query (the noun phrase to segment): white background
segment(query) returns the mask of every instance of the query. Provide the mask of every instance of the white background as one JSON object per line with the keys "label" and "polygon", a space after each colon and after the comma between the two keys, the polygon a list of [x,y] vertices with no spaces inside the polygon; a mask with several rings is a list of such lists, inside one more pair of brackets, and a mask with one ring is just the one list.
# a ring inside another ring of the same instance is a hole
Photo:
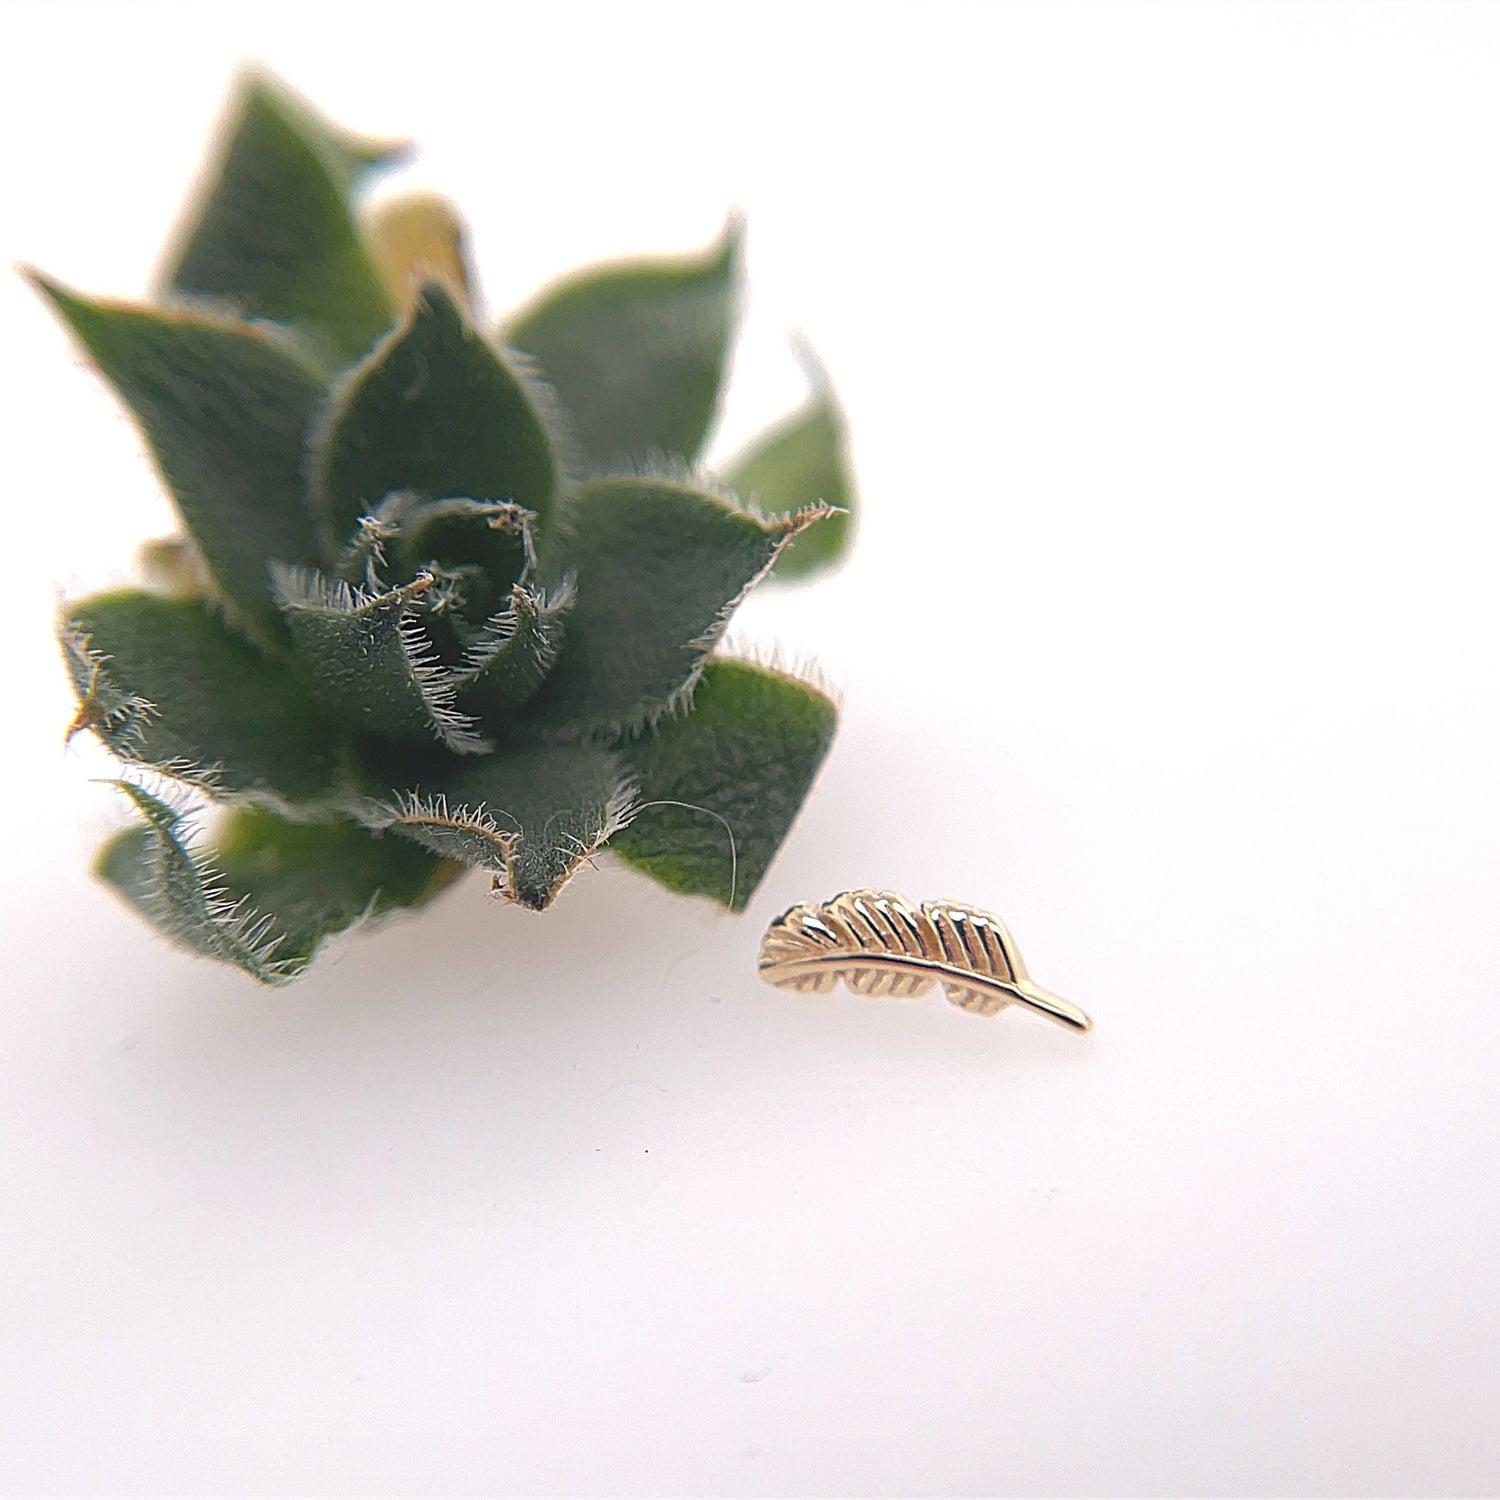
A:
{"label": "white background", "polygon": [[[1500,1488],[1500,995],[1500,601],[1500,8],[1491,6],[195,7],[7,4],[0,12],[3,250],[94,292],[142,292],[238,58],[257,54],[347,124],[423,142],[406,182],[442,187],[469,208],[490,303],[500,308],[589,257],[706,244],[732,204],[748,212],[751,303],[721,453],[799,396],[784,330],[800,325],[823,354],[849,407],[866,512],[857,554],[833,581],[751,601],[741,635],[817,661],[844,696],[843,730],[804,816],[743,921],[614,869],[583,875],[545,918],[491,904],[476,880],[418,919],[331,950],[303,984],[275,994],[163,948],[86,879],[87,854],[118,818],[95,755],[59,746],[69,703],[48,633],[55,594],[126,578],[132,545],[168,521],[135,435],[20,283],[0,278],[6,587],[5,999],[0,1006],[0,1489],[43,1492],[1472,1492]],[[1084,1040],[1017,1013],[984,1023],[944,1004],[788,996],[754,977],[761,926],[791,902],[870,883],[992,907],[1006,916],[1039,980],[1095,1013]]]}

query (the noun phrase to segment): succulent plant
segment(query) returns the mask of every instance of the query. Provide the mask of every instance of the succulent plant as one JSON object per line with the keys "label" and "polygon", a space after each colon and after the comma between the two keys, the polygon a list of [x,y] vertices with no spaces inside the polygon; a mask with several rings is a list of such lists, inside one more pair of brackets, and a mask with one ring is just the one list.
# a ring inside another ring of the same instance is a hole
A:
{"label": "succulent plant", "polygon": [[[743,908],[794,820],[832,737],[836,711],[823,691],[782,671],[715,651],[726,620],[748,589],[772,570],[805,574],[834,559],[847,537],[850,494],[842,417],[825,378],[815,373],[811,400],[715,481],[696,467],[716,410],[736,318],[741,233],[735,220],[704,255],[593,268],[556,283],[494,333],[480,326],[461,221],[444,202],[422,194],[363,209],[356,201],[367,175],[399,151],[339,131],[273,79],[250,73],[236,86],[217,160],[151,304],[91,300],[34,272],[31,278],[138,424],[185,530],[143,554],[149,586],[102,593],[67,606],[60,634],[79,705],[72,731],[91,730],[125,766],[118,780],[137,818],[100,853],[98,875],[172,940],[274,983],[300,974],[323,938],[362,919],[420,905],[475,865],[509,901],[540,911],[603,845],[666,887]],[[191,827],[206,803],[220,810],[202,838]]]}

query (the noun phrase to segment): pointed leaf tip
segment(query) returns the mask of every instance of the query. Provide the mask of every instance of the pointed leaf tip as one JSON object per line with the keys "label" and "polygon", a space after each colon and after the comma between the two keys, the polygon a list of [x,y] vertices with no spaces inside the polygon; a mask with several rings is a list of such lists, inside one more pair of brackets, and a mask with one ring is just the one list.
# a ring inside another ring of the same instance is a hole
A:
{"label": "pointed leaf tip", "polygon": [[299,668],[326,711],[351,728],[406,743],[429,744],[436,741],[458,755],[486,754],[493,746],[475,731],[474,720],[456,707],[453,677],[436,658],[414,603],[435,587],[430,574],[404,586],[380,592],[358,588],[312,569],[273,568],[275,591],[289,627]]}
{"label": "pointed leaf tip", "polygon": [[225,119],[230,122],[243,112],[249,99],[260,99],[296,118],[299,130],[353,183],[365,172],[400,164],[415,151],[414,141],[404,137],[373,137],[355,133],[334,122],[302,93],[261,62],[244,63],[236,72],[225,109]]}
{"label": "pointed leaf tip", "polygon": [[339,794],[352,748],[293,677],[285,661],[264,656],[226,629],[217,612],[199,599],[171,599],[137,590],[122,590],[81,600],[70,608],[61,636],[80,706],[76,727],[92,729],[116,756],[183,779],[211,781],[216,796],[231,800],[246,799],[284,808],[317,806]]}
{"label": "pointed leaf tip", "polygon": [[777,509],[803,507],[822,501],[835,509],[828,521],[796,540],[778,557],[772,577],[782,580],[802,578],[837,563],[846,552],[854,532],[856,495],[848,449],[847,421],[827,376],[808,348],[801,351],[813,390],[806,404],[753,441],[727,468],[725,482],[749,501]]}
{"label": "pointed leaf tip", "polygon": [[531,910],[545,910],[572,876],[631,818],[635,788],[619,755],[600,747],[576,744],[544,747],[501,746],[494,754],[461,762],[425,778],[417,791],[394,791],[386,802],[360,814],[377,826],[387,826],[448,857],[460,859],[489,871],[504,898]]}
{"label": "pointed leaf tip", "polygon": [[586,460],[598,469],[639,460],[654,452],[697,458],[716,414],[729,351],[739,317],[741,220],[733,214],[712,246],[697,256],[617,262],[586,269],[556,282],[510,322],[506,339],[534,359],[559,396]]}
{"label": "pointed leaf tip", "polygon": [[819,507],[791,517],[765,519],[739,508],[718,495],[665,479],[600,479],[584,485],[569,516],[572,536],[563,560],[576,573],[578,594],[555,665],[527,710],[528,725],[559,736],[633,731],[681,701],[691,689],[703,662],[739,602],[793,537],[825,515]]}
{"label": "pointed leaf tip", "polygon": [[394,491],[406,491],[426,501],[462,496],[481,502],[510,501],[527,508],[545,531],[561,477],[557,456],[526,384],[495,347],[471,325],[459,304],[439,282],[424,284],[408,317],[380,343],[335,392],[318,423],[312,451],[315,494],[330,535],[347,538],[358,519]]}
{"label": "pointed leaf tip", "polygon": [[267,562],[312,563],[318,552],[316,526],[306,501],[303,469],[306,435],[324,383],[303,362],[254,329],[188,311],[89,299],[39,273],[32,278],[132,416],[217,588],[245,627],[267,645],[284,639],[267,578]]}
{"label": "pointed leaf tip", "polygon": [[247,315],[292,324],[305,332],[332,367],[362,354],[394,320],[394,306],[354,222],[350,198],[358,178],[370,167],[390,159],[398,147],[359,139],[332,125],[299,96],[263,70],[252,68],[240,74],[222,123],[208,187],[194,208],[165,278],[170,294],[229,301]]}

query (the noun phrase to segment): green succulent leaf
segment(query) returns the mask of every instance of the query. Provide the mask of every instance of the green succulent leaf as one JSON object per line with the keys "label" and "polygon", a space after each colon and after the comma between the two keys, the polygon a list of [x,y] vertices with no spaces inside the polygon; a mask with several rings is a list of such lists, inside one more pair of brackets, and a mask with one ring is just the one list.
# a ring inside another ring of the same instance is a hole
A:
{"label": "green succulent leaf", "polygon": [[80,706],[74,729],[90,728],[120,758],[211,787],[217,797],[249,799],[291,809],[323,804],[342,791],[349,740],[331,726],[283,661],[264,656],[226,628],[213,608],[201,601],[126,590],[94,596],[72,606],[61,628],[62,645]]}
{"label": "green succulent leaf", "polygon": [[307,956],[282,951],[286,945],[273,916],[260,913],[247,898],[230,893],[209,861],[190,846],[191,833],[180,811],[131,782],[116,783],[141,813],[144,823],[119,835],[103,848],[96,864],[96,874],[173,943],[238,968],[263,983],[279,985],[297,976],[306,966]]}
{"label": "green succulent leaf", "polygon": [[515,584],[506,608],[496,614],[470,644],[464,664],[455,677],[461,707],[483,721],[504,721],[537,693],[556,660],[577,594],[570,578],[549,593]]}
{"label": "green succulent leaf", "polygon": [[532,910],[546,909],[569,878],[628,820],[634,790],[617,755],[589,744],[560,747],[524,747],[465,763],[443,789],[449,798],[484,806],[495,820],[514,834],[503,891],[507,898]]}
{"label": "green succulent leaf", "polygon": [[455,764],[362,814],[374,825],[394,828],[444,856],[468,861],[493,872],[497,888],[509,899],[532,910],[544,910],[575,871],[628,821],[635,791],[621,759],[611,751],[589,744],[554,746],[502,746],[495,754]]}
{"label": "green succulent leaf", "polygon": [[690,713],[664,719],[638,739],[624,744],[619,752],[640,789],[637,816],[612,840],[612,848],[627,861],[672,891],[707,896],[738,911],[746,906],[791,827],[831,743],[838,717],[833,703],[820,691],[794,677],[743,661],[717,659],[709,663],[695,691]]}
{"label": "green succulent leaf", "polygon": [[491,743],[475,732],[473,721],[457,708],[451,676],[435,655],[414,603],[434,587],[430,576],[385,592],[373,592],[324,575],[315,569],[273,569],[278,598],[290,628],[298,665],[322,706],[352,728],[391,739],[419,744],[435,741],[458,754],[484,754]]}
{"label": "green succulent leaf", "polygon": [[830,514],[825,507],[770,521],[747,512],[721,497],[676,481],[648,479],[599,479],[583,485],[569,514],[569,536],[559,553],[577,579],[578,596],[557,661],[528,710],[527,722],[538,730],[565,736],[634,729],[687,694],[733,609],[793,537]]}
{"label": "green succulent leaf", "polygon": [[537,564],[532,513],[509,502],[481,502],[462,497],[423,502],[410,492],[399,491],[387,496],[372,513],[360,518],[353,540],[344,548],[333,571],[338,578],[381,592],[391,586],[386,580],[407,581],[429,574],[439,586],[428,599],[429,625],[438,654],[451,665],[459,665],[475,637],[490,641],[496,620],[509,614],[512,589],[530,580]]}
{"label": "green succulent leaf", "polygon": [[531,511],[544,530],[560,483],[559,462],[531,390],[487,339],[471,326],[450,293],[436,282],[424,286],[410,315],[368,355],[331,399],[314,440],[315,491],[330,537],[343,538],[391,492],[404,491],[424,501],[463,496],[478,501],[510,501]]}
{"label": "green succulent leaf", "polygon": [[401,148],[360,140],[335,128],[277,82],[253,72],[242,80],[226,130],[222,158],[165,278],[168,289],[177,294],[228,301],[244,314],[294,325],[306,335],[330,369],[359,357],[394,321],[395,311],[385,283],[357,230],[350,203],[352,187],[365,169],[391,159]]}
{"label": "green succulent leaf", "polygon": [[32,282],[51,302],[138,423],[178,509],[215,584],[251,631],[269,641],[282,638],[266,566],[273,559],[294,565],[317,560],[318,532],[304,496],[303,457],[309,421],[323,394],[322,380],[268,337],[251,328],[184,313],[86,299],[36,274]]}
{"label": "green succulent leaf", "polygon": [[402,839],[373,832],[353,821],[294,824],[258,808],[236,809],[217,832],[213,845],[215,864],[232,890],[245,892],[254,905],[273,913],[286,939],[280,952],[310,958],[321,939],[363,920],[376,920],[397,910],[421,906],[450,885],[462,868]]}
{"label": "green succulent leaf", "polygon": [[[618,756],[594,746],[573,745],[560,755],[556,749],[517,751],[512,757],[502,806],[519,827],[504,893],[508,899],[538,912],[549,906],[565,883],[630,819],[635,791]],[[477,762],[465,769],[463,790],[471,796],[492,782],[489,767]]]}
{"label": "green succulent leaf", "polygon": [[423,903],[449,883],[456,868],[405,840],[375,836],[355,823],[296,824],[256,807],[233,812],[209,852],[196,849],[184,814],[134,783],[120,782],[144,821],[118,835],[101,850],[96,866],[98,876],[174,943],[236,967],[263,983],[281,984],[302,973],[322,939],[359,921]]}
{"label": "green succulent leaf", "polygon": [[658,452],[696,459],[715,416],[728,353],[738,315],[740,225],[732,219],[718,242],[700,257],[631,262],[586,271],[557,283],[514,319],[505,333],[509,342],[533,358],[559,395],[584,458],[597,469],[637,460]]}
{"label": "green succulent leaf", "polygon": [[731,488],[751,502],[776,510],[797,509],[822,502],[838,510],[823,524],[791,543],[777,560],[772,576],[779,579],[802,578],[836,562],[845,552],[853,531],[854,486],[848,458],[846,424],[835,396],[825,380],[820,382],[808,404],[759,438],[730,465],[725,477]]}

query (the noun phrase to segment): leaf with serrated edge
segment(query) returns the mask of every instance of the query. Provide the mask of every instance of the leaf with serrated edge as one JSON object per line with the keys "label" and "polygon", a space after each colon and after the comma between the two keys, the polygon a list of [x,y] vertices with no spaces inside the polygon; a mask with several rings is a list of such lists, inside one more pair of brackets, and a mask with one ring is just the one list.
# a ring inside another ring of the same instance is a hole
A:
{"label": "leaf with serrated edge", "polygon": [[166,598],[134,589],[89,597],[69,607],[60,636],[80,707],[74,729],[90,729],[120,758],[155,768],[165,774],[210,785],[218,798],[252,800],[288,810],[325,803],[343,790],[350,751],[348,738],[331,725],[283,660],[263,656],[226,628],[215,611],[199,600]]}
{"label": "leaf with serrated edge", "polygon": [[642,260],[591,268],[557,282],[512,320],[505,333],[509,342],[532,357],[558,394],[584,456],[595,468],[663,453],[696,459],[715,416],[725,365],[738,316],[740,224],[732,219],[718,242],[703,255],[675,260]]}
{"label": "leaf with serrated edge", "polygon": [[486,802],[496,818],[508,821],[517,833],[502,894],[518,904],[538,912],[549,906],[564,884],[628,821],[635,791],[619,758],[610,752],[583,744],[535,749],[516,749],[505,756],[467,762],[449,785],[450,795]]}
{"label": "leaf with serrated edge", "polygon": [[430,577],[378,594],[306,569],[277,569],[272,570],[279,601],[289,624],[299,666],[325,709],[358,730],[404,742],[417,743],[436,741],[458,754],[484,754],[491,746],[475,730],[473,720],[456,707],[451,676],[433,654],[412,603],[433,585]]}
{"label": "leaf with serrated edge", "polygon": [[516,584],[507,607],[493,617],[472,644],[455,678],[460,706],[484,722],[495,722],[510,717],[538,691],[557,658],[577,593],[569,579],[547,594]]}
{"label": "leaf with serrated edge", "polygon": [[818,689],[784,673],[742,661],[714,658],[706,667],[688,712],[663,719],[637,739],[622,743],[619,752],[640,790],[639,810],[632,823],[613,839],[611,847],[629,863],[674,892],[705,895],[736,910],[744,909],[789,831],[832,741],[837,715],[833,703]]}
{"label": "leaf with serrated edge", "polygon": [[394,304],[376,265],[360,238],[350,204],[350,191],[361,172],[394,156],[400,148],[358,140],[335,128],[274,79],[250,71],[242,76],[221,134],[224,146],[163,280],[168,293],[226,301],[245,315],[292,324],[306,335],[330,369],[359,357],[395,320]]}
{"label": "leaf with serrated edge", "polygon": [[403,792],[387,802],[369,801],[357,809],[363,823],[373,828],[394,830],[442,857],[490,872],[502,883],[506,877],[516,835],[515,827],[502,827],[483,804],[452,802],[442,793],[426,795],[416,792]]}
{"label": "leaf with serrated edge", "polygon": [[449,886],[464,867],[395,836],[375,833],[350,820],[296,825],[257,808],[236,810],[214,833],[213,860],[231,889],[245,892],[252,904],[276,914],[277,924],[287,934],[281,951],[310,956],[323,938],[357,923],[374,922],[399,911],[419,907]]}
{"label": "leaf with serrated edge", "polygon": [[377,837],[351,821],[298,825],[260,808],[240,808],[226,819],[207,850],[195,848],[182,814],[138,785],[119,784],[143,815],[144,823],[119,834],[102,849],[95,866],[101,878],[170,939],[184,947],[235,966],[264,983],[279,984],[300,974],[324,938],[360,922],[422,904],[448,885],[459,868],[401,839]]}
{"label": "leaf with serrated edge", "polygon": [[100,877],[174,943],[230,965],[267,984],[285,983],[306,969],[307,954],[284,953],[284,935],[276,926],[274,916],[260,913],[246,897],[231,894],[209,860],[190,847],[190,834],[179,811],[134,783],[116,782],[142,815],[143,824],[116,837],[102,850],[95,869]]}
{"label": "leaf with serrated edge", "polygon": [[64,620],[59,627],[58,639],[79,708],[65,735],[69,744],[77,733],[90,730],[116,757],[161,768],[163,762],[199,766],[205,763],[198,755],[182,756],[172,753],[154,757],[146,746],[146,733],[152,721],[159,717],[159,709],[151,699],[128,690],[109,669],[110,658],[93,647],[91,634],[79,620]]}
{"label": "leaf with serrated edge", "polygon": [[357,366],[331,397],[313,441],[314,490],[330,536],[347,538],[359,519],[393,491],[408,491],[424,501],[463,496],[478,501],[509,501],[531,510],[544,530],[560,483],[559,462],[530,388],[502,356],[471,324],[446,290],[432,282],[423,289],[410,315]]}
{"label": "leaf with serrated edge", "polygon": [[324,391],[321,378],[275,343],[253,329],[192,314],[89,300],[34,274],[31,282],[48,298],[137,421],[178,510],[211,576],[242,621],[266,641],[283,639],[267,573],[267,563],[310,564],[318,560],[318,531],[305,497],[304,450],[309,423]]}
{"label": "leaf with serrated edge", "polygon": [[756,439],[725,471],[725,480],[733,490],[751,503],[780,511],[823,503],[837,508],[838,513],[788,546],[778,559],[771,576],[783,580],[803,577],[839,561],[854,532],[854,489],[847,448],[847,431],[842,411],[821,368],[814,366],[814,394],[802,408]]}
{"label": "leaf with serrated edge", "polygon": [[395,794],[383,805],[368,805],[358,814],[372,826],[393,827],[448,857],[465,859],[497,875],[496,887],[508,899],[535,911],[548,907],[566,881],[629,821],[635,789],[618,754],[585,743],[543,747],[503,746],[491,755],[456,763],[409,792]]}
{"label": "leaf with serrated edge", "polygon": [[683,483],[652,479],[599,479],[584,485],[570,514],[570,536],[558,550],[567,568],[576,573],[578,596],[557,661],[526,713],[527,725],[561,736],[633,730],[685,699],[734,608],[792,538],[830,514],[825,507],[778,519],[762,519],[718,496]]}

